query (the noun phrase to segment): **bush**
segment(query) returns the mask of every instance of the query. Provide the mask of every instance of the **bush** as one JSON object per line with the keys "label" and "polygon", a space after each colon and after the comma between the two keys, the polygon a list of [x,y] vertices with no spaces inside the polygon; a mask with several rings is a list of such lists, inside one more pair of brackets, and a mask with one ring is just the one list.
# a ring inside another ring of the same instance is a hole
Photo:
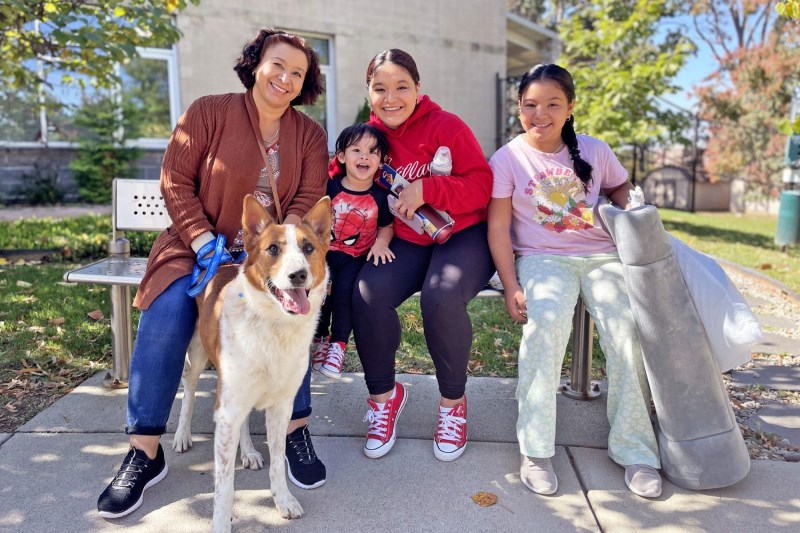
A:
{"label": "bush", "polygon": [[75,116],[75,124],[88,131],[79,141],[78,155],[70,164],[80,195],[89,203],[110,203],[112,194],[112,180],[118,177],[132,177],[133,170],[129,164],[141,156],[142,149],[125,146],[125,141],[136,136],[138,117],[132,106],[123,106],[122,111],[110,97],[100,97],[95,100],[85,100]]}
{"label": "bush", "polygon": [[48,205],[58,203],[64,199],[65,193],[59,185],[59,180],[58,171],[49,165],[41,165],[37,162],[30,173],[24,173],[21,177],[24,183],[15,190],[15,194],[22,196],[25,202],[31,205]]}
{"label": "bush", "polygon": [[[102,259],[108,256],[107,246],[111,238],[111,218],[106,215],[86,215],[57,221],[47,218],[39,219],[35,218],[18,220],[9,222],[0,222],[0,249],[59,249],[65,261],[84,262]],[[131,256],[147,257],[158,232],[132,232],[125,235],[130,240]]]}
{"label": "bush", "polygon": [[355,118],[354,124],[360,124],[368,121],[370,117],[371,108],[366,97],[362,105],[359,109]]}

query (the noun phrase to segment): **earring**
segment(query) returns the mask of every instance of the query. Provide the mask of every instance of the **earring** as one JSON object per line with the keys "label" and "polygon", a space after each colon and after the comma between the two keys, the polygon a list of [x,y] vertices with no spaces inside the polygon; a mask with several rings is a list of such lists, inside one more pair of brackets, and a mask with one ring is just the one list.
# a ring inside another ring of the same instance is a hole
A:
{"label": "earring", "polygon": [[421,95],[418,94],[416,100],[416,104],[419,104],[421,100]]}

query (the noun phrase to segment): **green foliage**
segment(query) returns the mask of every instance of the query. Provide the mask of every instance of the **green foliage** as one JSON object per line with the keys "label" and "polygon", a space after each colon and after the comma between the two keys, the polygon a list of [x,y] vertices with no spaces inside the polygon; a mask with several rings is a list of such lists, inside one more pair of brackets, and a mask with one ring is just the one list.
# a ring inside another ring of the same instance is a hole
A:
{"label": "green foliage", "polygon": [[694,45],[677,31],[660,32],[660,23],[675,13],[677,3],[673,0],[585,0],[558,29],[564,44],[562,65],[569,69],[575,81],[577,94],[575,113],[577,130],[601,138],[613,147],[629,144],[640,145],[667,138],[676,139],[688,124],[684,115],[659,106],[655,98],[679,90],[673,80],[694,50]]}
{"label": "green foliage", "polygon": [[85,100],[75,115],[75,124],[90,133],[79,138],[77,156],[70,164],[80,195],[89,203],[111,203],[112,183],[114,178],[131,177],[133,170],[129,164],[141,156],[143,150],[125,145],[125,139],[138,137],[137,119],[136,110],[130,105],[122,105],[122,111],[110,97],[100,96],[92,100]]}
{"label": "green foliage", "polygon": [[119,63],[124,64],[137,56],[136,47],[160,46],[168,47],[181,37],[171,17],[190,3],[197,5],[200,0],[100,0],[93,2],[71,1],[5,0],[0,6],[0,77],[7,87],[17,89],[36,86],[44,81],[31,66],[31,60],[37,59],[43,62],[46,70],[56,69],[64,73],[64,82],[79,81],[84,77],[95,80],[99,86],[111,87],[119,80],[114,67]]}
{"label": "green foliage", "polygon": [[[708,142],[703,161],[705,170],[712,179],[737,177],[747,181],[749,188],[762,194],[775,194],[779,188],[786,137],[793,125],[788,120],[793,88],[800,83],[800,72],[797,68],[800,57],[800,33],[797,21],[779,18],[772,9],[773,3],[767,0],[753,1],[749,10],[741,10],[737,0],[694,0],[693,6],[698,33],[718,63],[718,69],[707,82],[696,89],[700,102],[700,116],[709,122]],[[736,32],[729,32],[730,27],[738,28]]]}
{"label": "green foliage", "polygon": [[354,124],[360,124],[368,121],[370,117],[371,108],[369,102],[365,97],[363,104],[359,109],[355,118]]}
{"label": "green foliage", "polygon": [[40,127],[37,109],[39,105],[38,97],[35,92],[25,91],[16,91],[2,90],[0,94],[0,139],[19,141],[36,141]]}
{"label": "green foliage", "polygon": [[506,2],[508,10],[525,18],[534,22],[539,23],[542,21],[547,9],[547,0],[509,0]]}
{"label": "green foliage", "polygon": [[536,23],[541,24],[551,29],[556,30],[561,21],[570,16],[575,7],[585,4],[586,0],[507,0],[506,5],[508,10]]}
{"label": "green foliage", "polygon": [[[59,249],[66,261],[94,261],[107,257],[107,248],[112,232],[110,216],[87,215],[79,217],[56,220],[49,218],[34,218],[11,221],[0,221],[0,249]],[[132,232],[125,235],[130,241],[132,256],[147,257],[158,232]]]}
{"label": "green foliage", "polygon": [[17,188],[15,192],[23,197],[25,202],[32,205],[54,204],[63,200],[65,194],[59,185],[59,181],[58,170],[49,165],[42,165],[36,162],[31,172],[22,174],[23,185]]}
{"label": "green foliage", "polygon": [[792,19],[800,20],[800,0],[784,0],[777,3],[776,8],[777,13],[784,17]]}
{"label": "green foliage", "polygon": [[140,136],[147,138],[167,138],[171,135],[170,122],[170,110],[167,65],[164,61],[140,58],[136,58],[124,67],[124,77],[131,78],[129,82],[124,84],[122,91],[122,99],[125,109],[136,109]]}
{"label": "green foliage", "polygon": [[788,119],[781,121],[778,128],[780,132],[786,135],[800,135],[800,114],[793,122]]}

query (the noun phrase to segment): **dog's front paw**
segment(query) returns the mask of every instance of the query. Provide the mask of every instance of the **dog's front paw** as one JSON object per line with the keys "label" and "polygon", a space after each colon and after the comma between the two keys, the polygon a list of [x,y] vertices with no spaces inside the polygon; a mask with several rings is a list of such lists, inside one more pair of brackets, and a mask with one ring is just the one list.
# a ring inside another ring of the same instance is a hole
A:
{"label": "dog's front paw", "polygon": [[264,464],[264,460],[262,454],[254,450],[255,451],[249,452],[242,452],[241,457],[243,467],[248,469],[255,470],[259,470],[263,468]]}
{"label": "dog's front paw", "polygon": [[303,514],[303,510],[299,502],[288,492],[283,496],[275,496],[275,503],[283,518],[287,519],[300,518]]}
{"label": "dog's front paw", "polygon": [[180,453],[188,451],[193,445],[191,433],[187,432],[176,432],[173,442],[172,446],[174,451]]}

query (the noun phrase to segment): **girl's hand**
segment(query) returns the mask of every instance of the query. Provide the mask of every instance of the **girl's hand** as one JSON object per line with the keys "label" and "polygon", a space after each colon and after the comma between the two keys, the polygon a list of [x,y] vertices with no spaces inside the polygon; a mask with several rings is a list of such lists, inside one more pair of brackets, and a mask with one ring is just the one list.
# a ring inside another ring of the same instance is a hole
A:
{"label": "girl's hand", "polygon": [[507,310],[512,319],[517,322],[527,322],[527,306],[525,296],[521,288],[518,284],[514,287],[505,287],[504,297]]}
{"label": "girl's hand", "polygon": [[388,262],[392,262],[395,257],[395,255],[387,245],[377,242],[370,248],[370,250],[367,255],[367,261],[372,260],[374,265],[385,264]]}
{"label": "girl's hand", "polygon": [[422,180],[418,179],[402,190],[396,203],[397,212],[410,220],[418,208],[424,204],[423,195],[423,187]]}

